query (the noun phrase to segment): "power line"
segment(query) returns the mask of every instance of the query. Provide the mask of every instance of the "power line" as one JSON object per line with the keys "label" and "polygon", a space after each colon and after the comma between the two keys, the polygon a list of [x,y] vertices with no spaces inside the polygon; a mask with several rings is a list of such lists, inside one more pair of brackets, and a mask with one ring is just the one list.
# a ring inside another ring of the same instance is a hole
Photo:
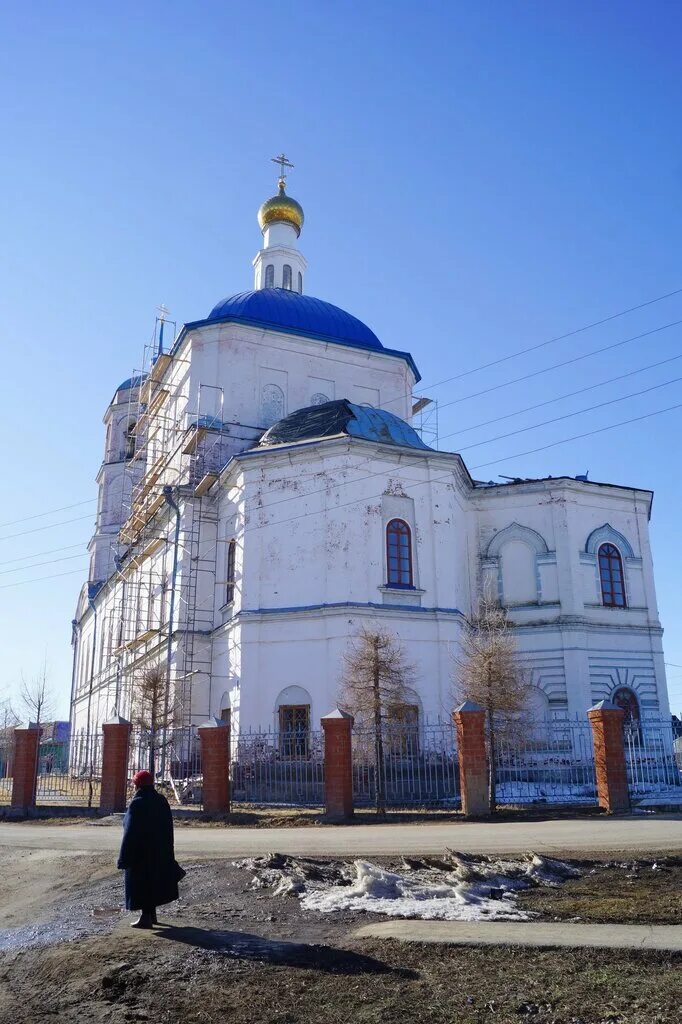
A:
{"label": "power line", "polygon": [[671,411],[682,408],[682,402],[678,404],[635,417],[610,425],[592,430],[588,432],[563,439],[529,451],[518,453],[471,467],[471,469],[478,469],[501,462],[505,462],[523,456],[537,453],[562,444],[568,443],[574,440],[581,439],[618,428],[618,427],[637,422]]}
{"label": "power line", "polygon": [[33,533],[55,528],[75,522],[93,518],[90,514],[88,515],[74,518],[56,523],[19,532],[12,535],[7,535],[0,538],[0,542]]}
{"label": "power line", "polygon": [[[682,407],[682,402],[678,404],[658,410],[614,424],[560,440],[528,452],[512,455],[473,467],[475,469],[498,462],[502,462],[525,455],[530,454],[586,437],[656,416]],[[302,518],[320,514],[320,511],[329,511],[340,508],[382,497],[384,491],[371,495],[365,495],[355,498],[348,502],[336,504],[327,509],[305,512],[277,521],[245,527],[244,532],[270,527],[277,527]],[[452,472],[405,484],[407,490],[432,483],[442,482],[452,478]],[[265,505],[249,511],[266,513],[271,506]],[[341,482],[338,486],[342,486],[346,483],[357,483],[359,480]],[[305,498],[309,495],[296,495],[300,498]],[[417,466],[418,462],[412,462],[411,466]],[[382,475],[383,471],[372,476]]]}
{"label": "power line", "polygon": [[20,523],[47,516],[48,515],[80,506],[91,503],[97,500],[95,497],[87,500],[80,501],[73,504],[53,509],[37,514],[30,516],[25,516],[19,519],[2,523],[0,523],[0,528],[2,528]]}
{"label": "power line", "polygon": [[[546,450],[569,442],[612,430],[625,425],[651,418],[682,407],[682,402],[674,405],[584,433],[560,440],[529,451],[512,455],[473,467],[475,469]],[[330,511],[381,497],[384,491],[372,495],[353,498],[351,501],[337,504],[328,509],[303,512],[279,521],[245,526],[244,533],[256,530],[279,526],[314,515],[319,515],[321,511]],[[47,580],[82,572],[82,568],[35,579],[0,585],[0,589],[4,589]],[[406,489],[410,490],[418,486],[445,481],[452,478],[452,472],[405,484]],[[271,506],[259,506],[258,511],[265,513]],[[311,495],[303,494],[294,496],[303,500]],[[337,486],[342,486],[346,483],[356,483],[360,481],[355,480],[342,482]],[[604,506],[590,506],[601,510]],[[673,667],[682,667],[668,663]],[[419,463],[411,463],[415,466]]]}
{"label": "power line", "polygon": [[525,432],[537,429],[544,426],[606,407],[659,389],[666,386],[682,381],[682,377],[678,377],[668,381],[625,395],[586,408],[563,414],[559,416],[484,440],[460,448],[459,453]]}
{"label": "power line", "polygon": [[[534,345],[516,351],[507,355],[480,365],[450,377],[430,386],[428,390],[473,374],[482,370],[487,369],[523,355],[527,354],[598,327],[622,317],[682,293],[682,287],[674,290],[637,305],[618,312],[596,321]],[[420,389],[418,393],[422,393],[425,389]]]}
{"label": "power line", "polygon": [[81,551],[73,555],[67,556],[57,559],[53,559],[41,562],[34,563],[30,565],[17,567],[0,571],[0,576],[7,574],[21,572],[38,567],[54,564],[68,560],[72,560],[75,558],[82,558],[84,553]]}
{"label": "power line", "polygon": [[[53,549],[50,549],[34,553],[14,559],[5,560],[0,563],[2,565],[14,564],[20,561],[24,561],[44,555],[51,554],[67,550],[71,550],[76,547],[84,549],[86,547],[87,541],[82,541],[82,542]],[[29,569],[29,566],[24,567]]]}
{"label": "power line", "polygon": [[6,589],[38,582],[42,582],[48,580],[83,572],[83,567],[62,573],[32,579],[8,584],[1,584],[0,589]]}
{"label": "power line", "polygon": [[442,440],[517,416],[590,391],[638,374],[650,369],[664,365],[682,358],[682,353],[668,358],[585,387],[503,415],[497,416],[485,421],[462,428],[444,435],[439,435],[439,440]]}
{"label": "power line", "polygon": [[570,365],[591,357],[614,349],[682,324],[682,320],[677,320],[656,328],[574,357],[569,359],[490,387],[474,393],[469,394],[445,403],[439,403],[439,410],[467,400],[485,395],[517,383],[523,382],[551,371],[555,369]]}

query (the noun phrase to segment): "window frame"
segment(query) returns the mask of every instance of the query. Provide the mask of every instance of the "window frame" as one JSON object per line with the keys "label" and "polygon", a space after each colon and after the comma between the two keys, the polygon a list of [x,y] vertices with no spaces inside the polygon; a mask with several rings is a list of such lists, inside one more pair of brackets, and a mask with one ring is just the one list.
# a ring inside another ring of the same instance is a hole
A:
{"label": "window frame", "polygon": [[[311,704],[283,704],[278,706],[279,748],[280,757],[289,760],[300,758],[306,759],[310,756],[311,740]],[[305,729],[299,733],[296,732],[295,714],[303,712],[305,717]],[[292,715],[294,728],[285,730],[285,719],[286,715]]]}
{"label": "window frame", "polygon": [[293,290],[293,272],[291,264],[283,264],[282,271],[282,288],[285,290]]}
{"label": "window frame", "polygon": [[[400,589],[415,589],[414,576],[414,565],[412,549],[412,531],[410,525],[403,519],[399,517],[394,517],[386,523],[385,532],[386,558],[386,587]],[[397,542],[398,562],[397,572],[398,580],[392,579],[391,556],[391,536],[394,532],[398,538]],[[404,582],[402,578],[404,574],[400,564],[402,560],[401,553],[401,537],[407,537],[408,572],[409,582]],[[394,525],[404,527],[404,530],[396,531]]]}
{"label": "window frame", "polygon": [[[624,609],[628,607],[624,567],[622,555],[618,547],[610,541],[605,541],[597,548],[597,566],[600,588],[600,594],[602,606],[611,608]],[[618,582],[622,598],[622,603],[615,599],[615,595],[618,589]],[[606,558],[606,564],[602,565],[602,557]],[[603,555],[604,549],[611,549]]]}
{"label": "window frame", "polygon": [[265,265],[264,280],[264,288],[275,288],[274,279],[275,271],[274,264],[270,264]]}
{"label": "window frame", "polygon": [[236,548],[236,541],[233,537],[228,543],[227,548],[226,575],[225,598],[225,603],[230,604],[234,601],[235,591]]}

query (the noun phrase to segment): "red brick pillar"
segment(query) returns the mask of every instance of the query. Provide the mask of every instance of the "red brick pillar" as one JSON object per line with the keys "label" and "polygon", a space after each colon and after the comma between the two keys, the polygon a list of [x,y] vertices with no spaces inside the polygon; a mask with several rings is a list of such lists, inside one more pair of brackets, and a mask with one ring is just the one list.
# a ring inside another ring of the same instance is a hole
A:
{"label": "red brick pillar", "polygon": [[127,797],[128,758],[131,723],[119,715],[103,724],[102,776],[100,802],[100,810],[110,812],[120,812],[126,809]]}
{"label": "red brick pillar", "polygon": [[486,712],[481,706],[471,701],[466,701],[453,712],[453,717],[457,730],[462,811],[467,818],[485,816],[490,813],[488,766],[485,732]]}
{"label": "red brick pillar", "polygon": [[11,807],[27,810],[35,806],[39,748],[39,743],[41,732],[40,727],[30,727],[14,729],[13,776]]}
{"label": "red brick pillar", "polygon": [[230,813],[230,719],[225,720],[211,719],[199,728],[201,747],[201,761],[203,777],[203,810],[210,813]]}
{"label": "red brick pillar", "polygon": [[628,810],[630,806],[629,791],[627,777],[623,728],[625,712],[608,701],[601,701],[587,712],[592,729],[599,805],[609,813]]}
{"label": "red brick pillar", "polygon": [[354,812],[353,801],[352,766],[352,736],[353,716],[337,708],[320,720],[324,731],[325,751],[324,755],[325,777],[325,814],[328,819],[340,821],[351,818]]}

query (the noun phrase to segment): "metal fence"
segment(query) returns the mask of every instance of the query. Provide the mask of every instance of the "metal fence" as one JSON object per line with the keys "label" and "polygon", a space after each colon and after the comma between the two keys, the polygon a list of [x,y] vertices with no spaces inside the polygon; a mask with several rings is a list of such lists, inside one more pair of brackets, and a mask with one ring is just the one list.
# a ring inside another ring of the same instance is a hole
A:
{"label": "metal fence", "polygon": [[232,735],[231,795],[232,801],[283,806],[322,806],[324,802],[324,736],[322,731],[302,731],[270,730],[242,731]]}
{"label": "metal fence", "polygon": [[644,718],[638,722],[627,723],[624,730],[626,767],[630,795],[634,797],[644,797],[663,798],[668,794],[679,800],[682,783],[682,776],[675,757],[675,739],[671,721],[667,719]]}
{"label": "metal fence", "polygon": [[103,739],[101,732],[88,735],[80,734],[69,743],[61,744],[57,747],[49,743],[40,745],[38,756],[38,766],[36,790],[36,805],[51,805],[98,806],[101,792],[102,752]]}
{"label": "metal fence", "polygon": [[14,739],[12,730],[4,730],[0,738],[0,805],[10,803],[11,798],[12,780],[12,763]]}
{"label": "metal fence", "polygon": [[128,789],[131,796],[133,791],[132,776],[141,769],[149,770],[171,803],[200,805],[202,797],[202,775],[200,741],[196,727],[184,727],[155,732],[146,731],[133,731],[130,740],[128,766]]}
{"label": "metal fence", "polygon": [[550,717],[526,723],[515,721],[497,721],[495,729],[495,765],[496,799],[499,804],[548,803],[583,803],[596,802],[597,796],[592,732],[589,721]]}
{"label": "metal fence", "polygon": [[459,803],[459,774],[455,731],[451,722],[436,722],[412,726],[384,724],[381,739],[381,749],[377,750],[377,738],[373,729],[357,728],[353,730],[353,798],[356,806],[368,806],[377,804],[377,781],[381,781],[385,807],[452,807]]}

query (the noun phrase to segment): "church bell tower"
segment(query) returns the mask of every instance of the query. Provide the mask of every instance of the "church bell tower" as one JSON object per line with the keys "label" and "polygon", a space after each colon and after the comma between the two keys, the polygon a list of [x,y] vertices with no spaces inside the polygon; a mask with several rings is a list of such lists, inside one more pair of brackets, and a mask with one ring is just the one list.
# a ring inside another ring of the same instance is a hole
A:
{"label": "church bell tower", "polygon": [[294,166],[282,154],[272,161],[280,165],[280,173],[278,181],[278,193],[264,202],[258,212],[258,221],[263,235],[264,245],[253,260],[255,274],[254,289],[276,288],[303,293],[304,274],[307,267],[306,261],[297,246],[304,220],[303,209],[297,201],[286,194],[286,171]]}

